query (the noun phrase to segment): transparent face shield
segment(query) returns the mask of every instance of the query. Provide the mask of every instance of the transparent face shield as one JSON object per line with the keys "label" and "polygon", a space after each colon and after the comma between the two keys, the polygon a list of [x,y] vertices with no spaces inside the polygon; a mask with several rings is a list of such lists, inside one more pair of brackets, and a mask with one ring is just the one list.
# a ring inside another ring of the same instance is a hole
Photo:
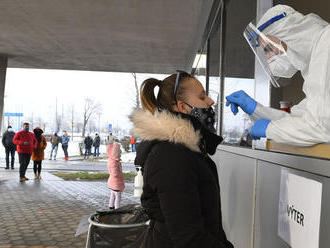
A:
{"label": "transparent face shield", "polygon": [[255,55],[258,61],[261,65],[263,69],[269,77],[271,82],[274,87],[281,87],[281,83],[278,81],[279,77],[274,76],[274,71],[281,69],[277,66],[280,61],[288,61],[286,53],[285,45],[282,41],[277,38],[273,36],[266,35],[258,30],[254,24],[249,23],[244,32],[244,36]]}

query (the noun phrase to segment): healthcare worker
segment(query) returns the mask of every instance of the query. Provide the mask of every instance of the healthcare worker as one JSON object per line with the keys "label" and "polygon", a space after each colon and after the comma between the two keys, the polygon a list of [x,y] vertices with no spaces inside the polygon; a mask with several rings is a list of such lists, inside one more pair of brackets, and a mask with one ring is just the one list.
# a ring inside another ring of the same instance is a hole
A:
{"label": "healthcare worker", "polygon": [[251,22],[247,27],[244,33],[245,37],[265,71],[269,74],[272,84],[276,87],[281,87],[280,83],[275,77],[291,78],[297,71],[301,71],[304,80],[303,91],[306,96],[299,104],[292,107],[291,114],[275,109],[264,106],[254,100],[243,91],[237,91],[226,97],[227,101],[226,105],[230,107],[235,116],[238,111],[238,106],[246,113],[252,116],[256,121],[249,134],[255,139],[266,137],[276,142],[299,146],[310,146],[319,143],[330,142],[330,27],[328,23],[315,14],[304,15],[285,5],[277,5],[266,12],[255,28]]}

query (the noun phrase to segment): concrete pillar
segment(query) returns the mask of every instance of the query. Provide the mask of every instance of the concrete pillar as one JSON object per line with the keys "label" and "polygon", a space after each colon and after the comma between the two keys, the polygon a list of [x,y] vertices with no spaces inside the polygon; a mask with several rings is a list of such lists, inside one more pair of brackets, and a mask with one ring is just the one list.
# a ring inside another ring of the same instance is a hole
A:
{"label": "concrete pillar", "polygon": [[3,115],[4,105],[5,87],[6,78],[7,64],[8,60],[7,56],[2,56],[4,55],[0,56],[0,127],[2,127]]}

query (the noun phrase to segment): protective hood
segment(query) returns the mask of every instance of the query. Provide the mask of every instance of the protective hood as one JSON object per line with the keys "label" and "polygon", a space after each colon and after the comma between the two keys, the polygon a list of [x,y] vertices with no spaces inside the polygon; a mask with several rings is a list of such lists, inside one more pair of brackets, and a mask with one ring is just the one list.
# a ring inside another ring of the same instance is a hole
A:
{"label": "protective hood", "polygon": [[303,77],[306,78],[313,48],[325,27],[329,25],[329,24],[318,16],[312,13],[307,15],[304,15],[285,5],[277,5],[268,10],[258,22],[257,26],[259,27],[274,17],[285,12],[286,16],[270,25],[263,30],[263,34],[274,36],[286,43],[288,47],[287,56],[293,66],[302,72]]}

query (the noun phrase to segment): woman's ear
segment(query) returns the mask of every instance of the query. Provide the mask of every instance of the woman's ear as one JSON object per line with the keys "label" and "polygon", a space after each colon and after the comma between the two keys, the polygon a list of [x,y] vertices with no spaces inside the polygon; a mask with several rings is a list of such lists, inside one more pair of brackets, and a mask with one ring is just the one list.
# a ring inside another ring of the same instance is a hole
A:
{"label": "woman's ear", "polygon": [[179,100],[177,102],[178,113],[179,112],[186,114],[189,114],[190,112],[190,110],[188,106],[183,101]]}

